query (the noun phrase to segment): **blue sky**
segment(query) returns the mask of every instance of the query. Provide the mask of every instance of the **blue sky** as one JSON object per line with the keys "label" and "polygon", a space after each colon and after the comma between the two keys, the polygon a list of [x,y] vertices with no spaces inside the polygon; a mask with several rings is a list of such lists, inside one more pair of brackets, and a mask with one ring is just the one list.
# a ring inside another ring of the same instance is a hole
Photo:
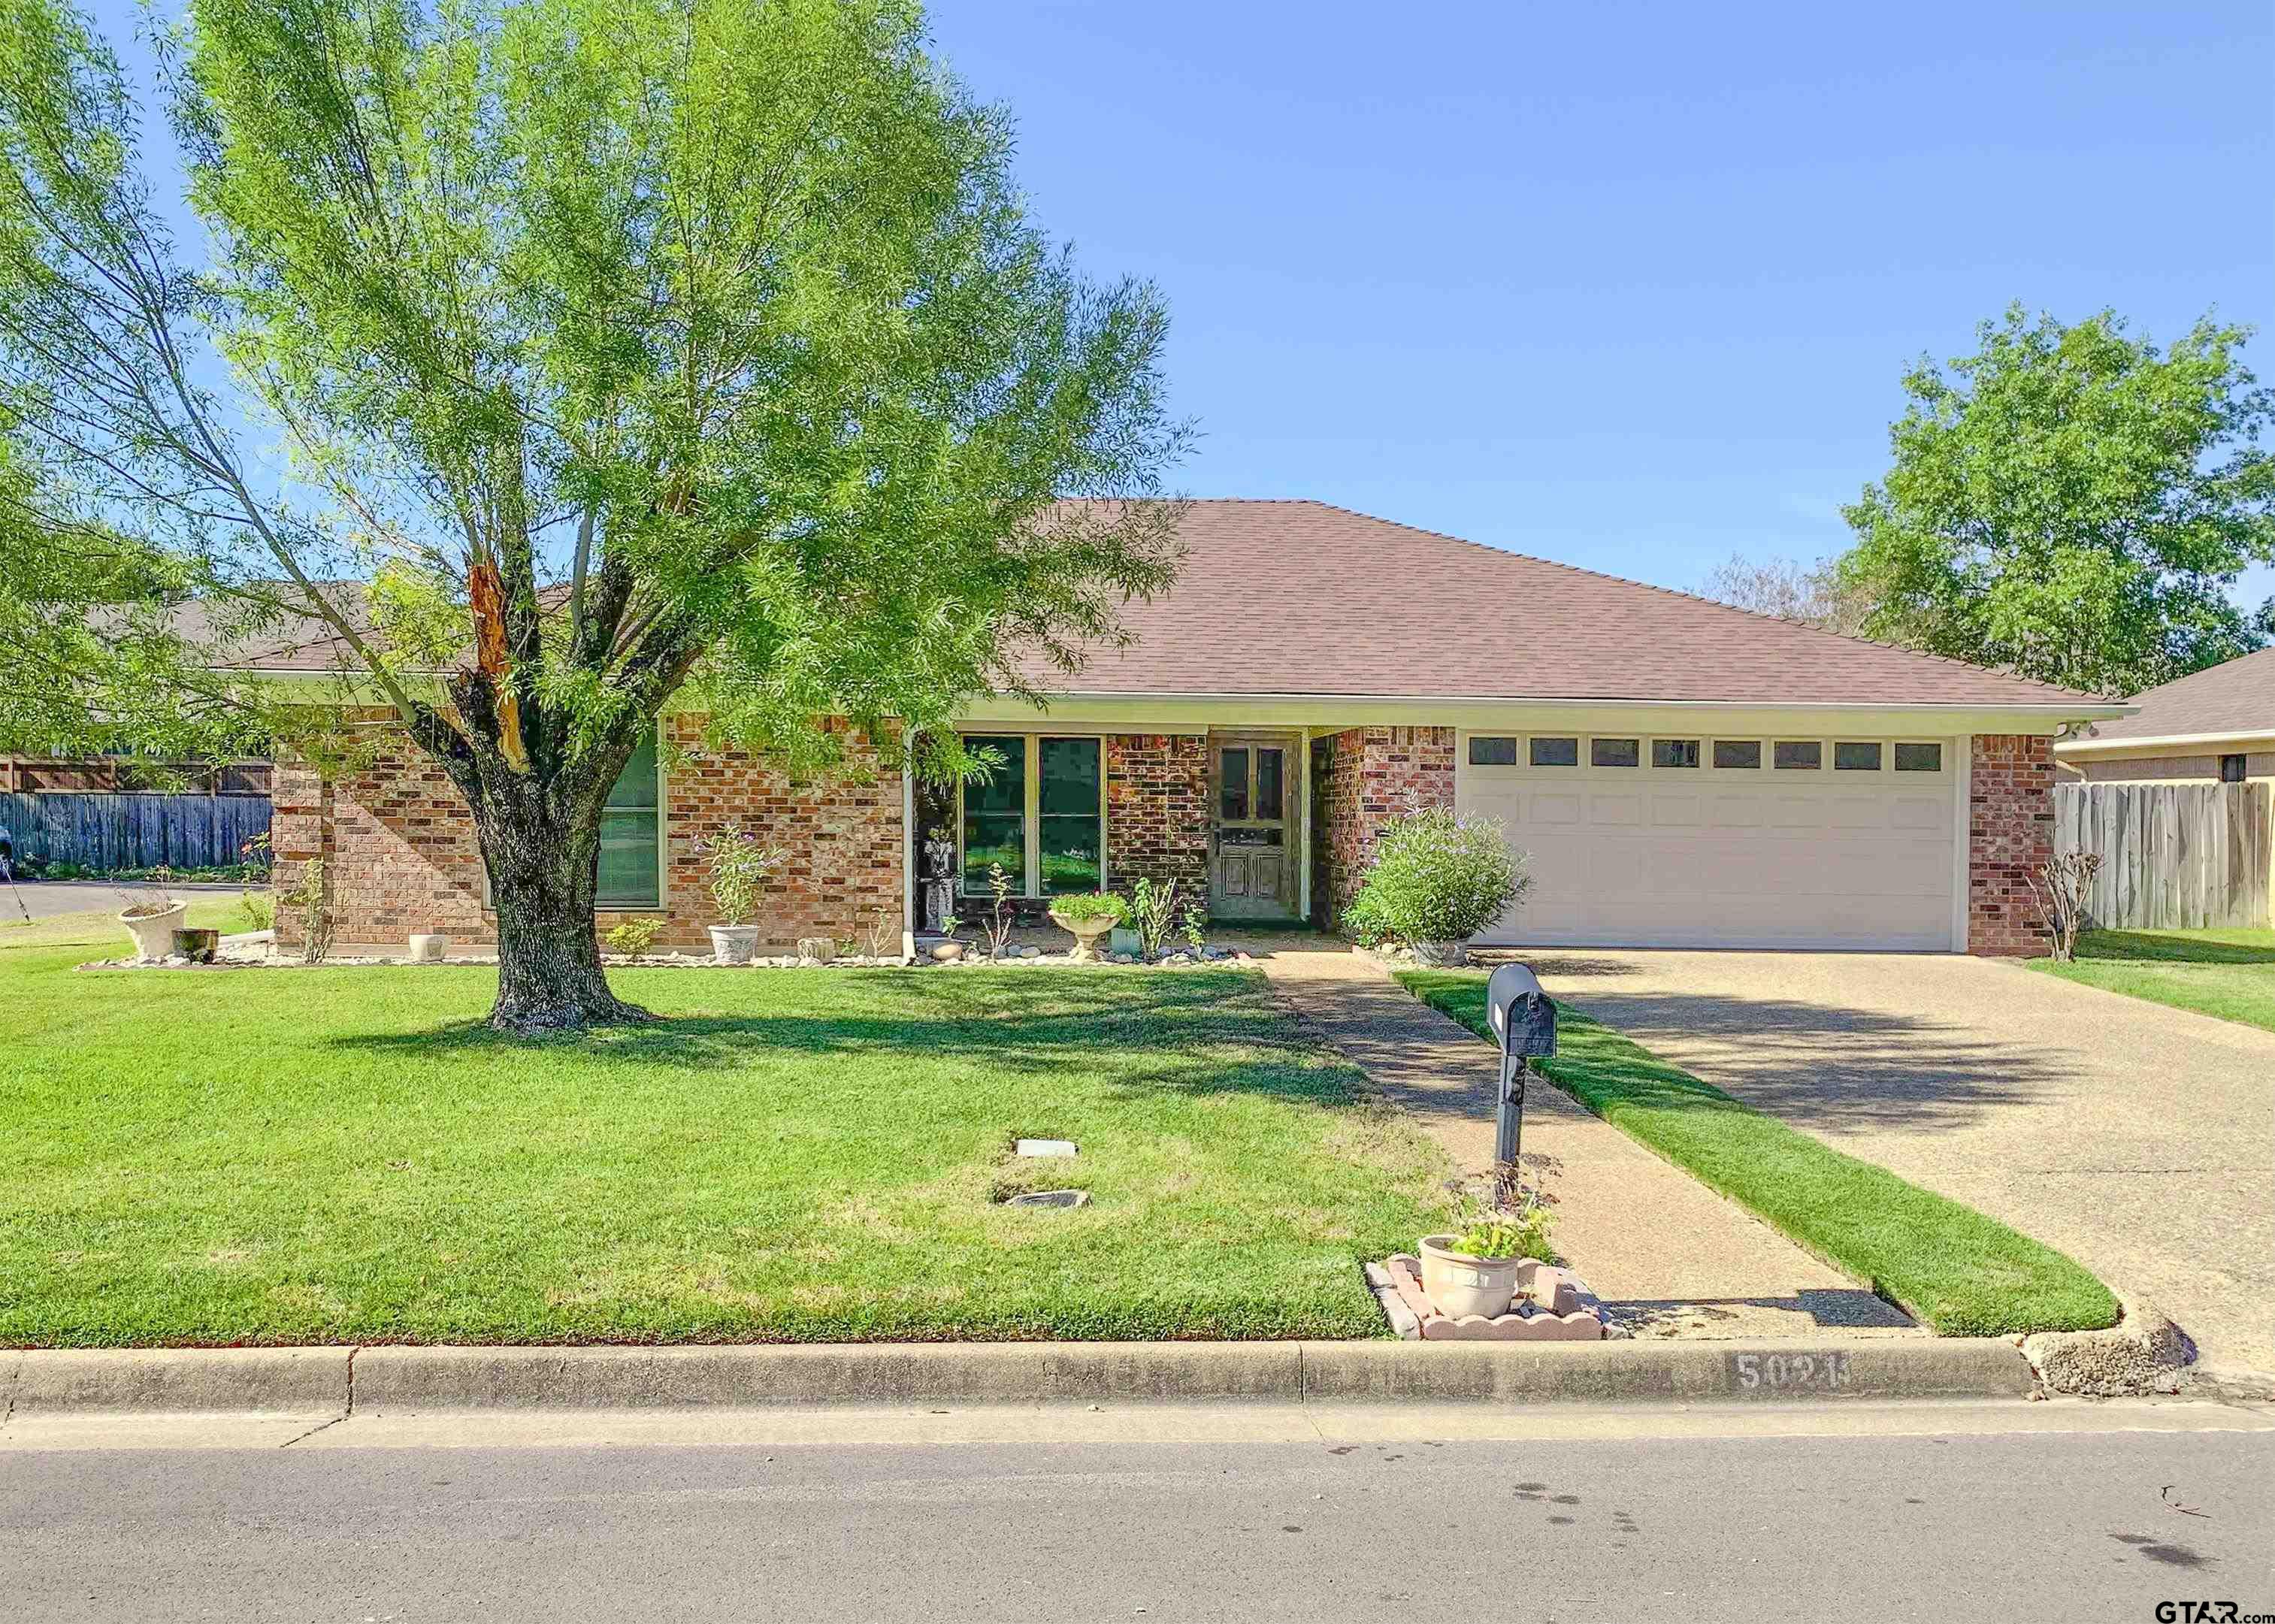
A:
{"label": "blue sky", "polygon": [[[1178,484],[1195,495],[1307,496],[1661,585],[1691,588],[1731,553],[1814,559],[1847,543],[1836,509],[1883,469],[1906,365],[1967,350],[1976,323],[2016,300],[2073,321],[2108,305],[2164,340],[2207,310],[2267,329],[2248,353],[2275,381],[2275,9],[2263,0],[2181,5],[1444,6],[939,0],[931,12],[938,49],[979,93],[1014,108],[1034,213],[1098,275],[1152,277],[1173,308],[1172,396],[1203,435]],[[125,44],[132,0],[95,0],[98,17]],[[2275,569],[2246,578],[2249,602],[2275,592]]]}
{"label": "blue sky", "polygon": [[[1835,6],[1021,4],[939,0],[931,12],[939,49],[974,88],[1016,109],[1034,210],[1095,272],[1153,277],[1172,304],[1174,399],[1205,434],[1183,478],[1193,495],[1311,497],[1659,584],[1689,587],[1733,551],[1812,558],[1846,545],[1836,508],[1883,470],[1907,363],[1963,352],[1976,322],[2016,299],[2072,321],[2109,305],[2161,341],[2210,308],[2264,329],[2248,354],[2275,381],[2275,6],[2254,4]],[[2275,590],[2264,569],[2246,584],[2254,601]]]}

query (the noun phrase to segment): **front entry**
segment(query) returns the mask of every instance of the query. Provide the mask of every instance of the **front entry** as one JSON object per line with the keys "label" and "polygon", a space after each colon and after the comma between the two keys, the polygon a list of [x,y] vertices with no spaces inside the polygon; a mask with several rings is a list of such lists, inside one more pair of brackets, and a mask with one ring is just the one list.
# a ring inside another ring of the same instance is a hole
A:
{"label": "front entry", "polygon": [[1210,911],[1213,917],[1231,919],[1292,919],[1298,917],[1300,766],[1303,758],[1298,736],[1283,734],[1216,732],[1211,735],[1211,790],[1214,817],[1212,836]]}

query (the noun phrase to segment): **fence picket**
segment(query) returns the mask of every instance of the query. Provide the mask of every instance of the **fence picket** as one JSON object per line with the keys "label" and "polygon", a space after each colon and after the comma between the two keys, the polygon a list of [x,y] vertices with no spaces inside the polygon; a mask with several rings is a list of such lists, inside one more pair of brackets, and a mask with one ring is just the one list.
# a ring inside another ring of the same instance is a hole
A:
{"label": "fence picket", "polygon": [[2114,928],[2228,928],[2267,925],[2275,893],[2275,784],[2263,783],[2102,782],[2062,784],[2056,789],[2056,849],[2097,850],[2105,861],[2089,898],[2093,922]]}
{"label": "fence picket", "polygon": [[105,869],[166,866],[183,869],[238,864],[243,842],[269,829],[272,804],[268,797],[80,792],[0,792],[0,821],[12,831],[17,856]]}

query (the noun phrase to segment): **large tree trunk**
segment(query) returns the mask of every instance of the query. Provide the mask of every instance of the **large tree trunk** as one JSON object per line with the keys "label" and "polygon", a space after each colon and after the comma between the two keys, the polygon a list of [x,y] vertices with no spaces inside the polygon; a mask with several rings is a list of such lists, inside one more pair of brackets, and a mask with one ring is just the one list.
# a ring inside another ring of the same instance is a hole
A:
{"label": "large tree trunk", "polygon": [[523,1036],[655,1018],[647,1011],[617,1000],[609,988],[601,960],[594,914],[601,814],[608,782],[543,785],[526,774],[490,773],[471,801],[497,918],[499,985],[488,1024],[496,1030]]}

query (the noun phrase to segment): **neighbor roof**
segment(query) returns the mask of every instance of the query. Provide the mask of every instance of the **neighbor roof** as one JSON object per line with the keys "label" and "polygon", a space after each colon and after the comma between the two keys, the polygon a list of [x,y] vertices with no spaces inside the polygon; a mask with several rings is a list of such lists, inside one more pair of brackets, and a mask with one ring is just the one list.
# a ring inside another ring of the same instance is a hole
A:
{"label": "neighbor roof", "polygon": [[1073,676],[1034,666],[1027,678],[1045,691],[1103,694],[1208,694],[1647,700],[1776,705],[2105,706],[2108,701],[1962,662],[1833,634],[1674,592],[1462,540],[1311,501],[1201,500],[1189,505],[1179,533],[1189,551],[1176,584],[1155,601],[1131,603],[1123,616],[1132,646],[1100,651]]}
{"label": "neighbor roof", "polygon": [[2075,743],[2090,749],[2128,741],[2146,743],[2193,738],[2238,738],[2261,735],[2275,736],[2275,647],[2248,654],[2141,692],[2131,702],[2140,707],[2136,714],[2097,723],[2089,737]]}

